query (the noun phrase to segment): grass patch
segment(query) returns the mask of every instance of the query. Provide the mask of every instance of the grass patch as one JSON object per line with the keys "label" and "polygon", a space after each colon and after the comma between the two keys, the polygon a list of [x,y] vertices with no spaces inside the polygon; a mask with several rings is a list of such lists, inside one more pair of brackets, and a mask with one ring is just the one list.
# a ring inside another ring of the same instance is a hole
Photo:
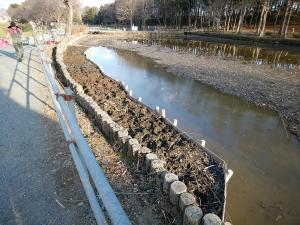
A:
{"label": "grass patch", "polygon": [[7,32],[8,23],[3,22],[1,23],[0,24],[0,38],[6,38]]}

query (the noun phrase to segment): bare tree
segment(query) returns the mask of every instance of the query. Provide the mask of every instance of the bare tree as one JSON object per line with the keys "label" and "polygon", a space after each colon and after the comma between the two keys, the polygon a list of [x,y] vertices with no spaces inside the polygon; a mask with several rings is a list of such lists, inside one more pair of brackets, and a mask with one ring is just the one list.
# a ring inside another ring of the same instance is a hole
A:
{"label": "bare tree", "polygon": [[259,24],[257,28],[257,31],[256,32],[260,37],[264,35],[266,23],[270,5],[270,0],[264,0],[263,2],[262,9],[260,17]]}
{"label": "bare tree", "polygon": [[246,15],[247,9],[247,2],[246,0],[242,0],[241,4],[240,2],[239,13],[239,18],[236,30],[236,33],[240,33],[242,29],[243,24],[245,15]]}
{"label": "bare tree", "polygon": [[27,21],[31,20],[38,23],[60,22],[60,21],[65,13],[66,12],[66,8],[64,6],[63,2],[60,0],[50,0],[52,1],[44,0],[27,0],[20,5],[12,4],[9,8],[9,13],[12,18],[18,20],[22,19],[23,20],[27,20]]}
{"label": "bare tree", "polygon": [[141,22],[142,20],[142,26],[144,27],[146,26],[146,22],[150,17],[152,13],[154,5],[154,1],[152,0],[139,0],[137,4],[137,12],[140,12]]}
{"label": "bare tree", "polygon": [[221,24],[221,18],[225,9],[227,2],[228,1],[220,0],[210,0],[208,10],[209,10],[211,15],[212,15],[213,25],[216,29],[216,30],[220,30]]}
{"label": "bare tree", "polygon": [[116,17],[119,21],[123,22],[127,20],[131,21],[130,22],[130,25],[133,26],[133,20],[134,12],[136,8],[136,4],[138,0],[116,0],[115,6],[116,8]]}
{"label": "bare tree", "polygon": [[287,35],[290,19],[292,13],[294,1],[292,0],[286,0],[283,7],[284,13],[284,18],[281,25],[279,33],[282,37],[286,37]]}
{"label": "bare tree", "polygon": [[73,19],[73,9],[72,4],[70,0],[63,0],[63,2],[67,8],[68,12],[66,27],[66,33],[65,31],[66,36],[70,36],[72,31]]}

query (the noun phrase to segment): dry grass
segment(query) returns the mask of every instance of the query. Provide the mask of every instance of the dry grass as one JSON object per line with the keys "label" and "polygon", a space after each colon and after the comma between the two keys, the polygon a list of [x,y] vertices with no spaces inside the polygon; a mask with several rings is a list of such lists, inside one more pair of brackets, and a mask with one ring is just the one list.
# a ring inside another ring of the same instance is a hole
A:
{"label": "dry grass", "polygon": [[0,24],[0,38],[6,38],[7,34],[7,29],[8,23],[3,22],[1,23]]}
{"label": "dry grass", "polygon": [[87,31],[87,26],[83,25],[73,25],[72,30],[72,34],[75,34],[85,32]]}

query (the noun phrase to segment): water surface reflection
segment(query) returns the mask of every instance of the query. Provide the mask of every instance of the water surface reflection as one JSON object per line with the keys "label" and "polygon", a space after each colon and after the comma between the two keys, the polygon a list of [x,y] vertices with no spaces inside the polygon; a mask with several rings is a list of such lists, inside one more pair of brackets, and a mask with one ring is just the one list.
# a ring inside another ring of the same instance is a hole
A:
{"label": "water surface reflection", "polygon": [[268,65],[272,67],[278,68],[289,69],[300,69],[300,55],[299,51],[284,50],[261,47],[246,45],[230,44],[213,42],[189,40],[175,39],[135,39],[137,40],[130,39],[126,40],[136,43],[151,45],[157,45],[163,47],[167,47],[179,52],[189,52],[199,56],[214,57],[219,57],[223,59],[230,60],[238,60],[245,63],[250,63],[260,65]]}
{"label": "water surface reflection", "polygon": [[227,216],[234,224],[251,225],[272,225],[276,224],[293,225],[299,224],[300,208],[300,143],[292,136],[287,136],[280,120],[275,113],[257,107],[251,104],[231,96],[223,94],[203,85],[198,81],[180,77],[168,72],[150,59],[144,58],[132,52],[116,50],[101,47],[97,47],[90,58],[104,69],[113,78],[126,83],[133,90],[133,94],[136,98],[141,96],[146,104],[153,108],[158,105],[165,108],[169,119],[177,118],[179,122],[179,127],[186,131],[196,139],[207,139],[209,148],[226,160],[230,167],[234,170],[235,174],[229,185]]}

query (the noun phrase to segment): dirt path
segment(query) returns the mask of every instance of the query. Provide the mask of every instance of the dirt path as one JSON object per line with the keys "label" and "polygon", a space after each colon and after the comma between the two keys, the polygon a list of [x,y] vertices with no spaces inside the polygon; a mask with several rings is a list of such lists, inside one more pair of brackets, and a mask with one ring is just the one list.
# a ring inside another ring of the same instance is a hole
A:
{"label": "dirt path", "polygon": [[225,93],[243,98],[259,106],[269,108],[277,112],[284,121],[285,125],[290,132],[300,137],[300,74],[299,70],[287,70],[270,68],[266,66],[260,66],[249,64],[243,64],[236,61],[224,60],[216,58],[209,58],[202,56],[196,56],[190,53],[177,52],[170,49],[157,46],[151,46],[117,41],[117,37],[111,38],[104,35],[90,35],[76,43],[91,46],[95,46],[99,45],[127,50],[134,51],[143,56],[155,59],[156,62],[166,67],[167,70],[181,76],[196,79],[209,86],[211,86]]}
{"label": "dirt path", "polygon": [[[160,158],[166,160],[166,168],[170,171],[178,175],[180,180],[184,181],[187,185],[188,191],[195,194],[198,198],[198,202],[205,213],[212,212],[220,215],[222,213],[224,190],[224,185],[223,172],[220,166],[211,157],[192,142],[184,138],[176,131],[162,120],[160,116],[152,112],[144,106],[137,104],[129,98],[121,86],[116,82],[107,77],[102,75],[96,65],[87,60],[83,53],[86,48],[76,47],[73,46],[65,52],[64,61],[70,74],[77,82],[83,86],[85,93],[93,98],[103,110],[107,112],[112,118],[116,122],[126,129],[132,137],[136,138],[142,145],[148,147],[158,154]],[[209,169],[205,168],[211,165],[215,165]]]}

